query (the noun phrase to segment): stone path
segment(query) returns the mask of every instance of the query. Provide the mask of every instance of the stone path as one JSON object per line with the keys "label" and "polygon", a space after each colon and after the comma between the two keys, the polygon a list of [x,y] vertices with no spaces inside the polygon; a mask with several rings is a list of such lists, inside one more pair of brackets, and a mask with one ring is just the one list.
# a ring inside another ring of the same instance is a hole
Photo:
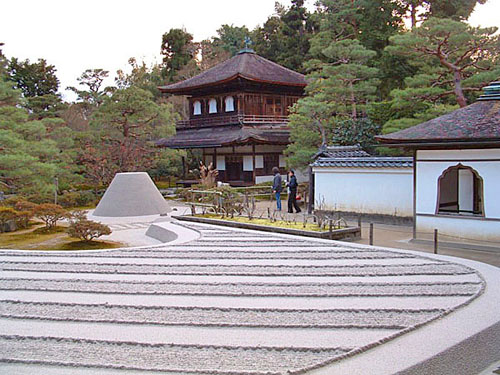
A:
{"label": "stone path", "polygon": [[483,279],[475,270],[464,265],[411,253],[359,246],[191,224],[182,224],[202,234],[198,240],[183,244],[84,252],[27,252],[5,251],[0,253],[0,373],[65,373],[61,369],[80,374],[129,373],[141,372],[187,374],[301,374],[367,350],[439,319],[466,304],[481,294],[485,286]]}

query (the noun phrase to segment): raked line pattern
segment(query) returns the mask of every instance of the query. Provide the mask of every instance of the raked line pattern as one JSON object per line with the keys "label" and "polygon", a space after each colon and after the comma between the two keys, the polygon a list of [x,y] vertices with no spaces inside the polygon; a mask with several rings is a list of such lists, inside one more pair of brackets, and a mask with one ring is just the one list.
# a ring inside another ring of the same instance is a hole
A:
{"label": "raked line pattern", "polygon": [[134,371],[154,373],[250,375],[271,374],[301,374],[367,350],[448,314],[468,303],[481,294],[485,286],[481,276],[474,270],[463,265],[401,251],[355,246],[338,242],[318,241],[194,224],[181,224],[202,234],[198,240],[183,244],[84,252],[36,252],[4,251],[0,252],[0,374],[3,367],[42,371],[52,368],[74,368],[89,374],[101,374]]}

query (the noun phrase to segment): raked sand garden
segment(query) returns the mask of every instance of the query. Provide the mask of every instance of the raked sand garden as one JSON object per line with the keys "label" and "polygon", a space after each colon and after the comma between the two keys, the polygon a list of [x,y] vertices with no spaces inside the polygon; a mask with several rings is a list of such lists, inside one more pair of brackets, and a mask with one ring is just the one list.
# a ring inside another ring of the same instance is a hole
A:
{"label": "raked sand garden", "polygon": [[[113,228],[124,243],[134,235],[141,246],[99,251],[48,252],[3,250],[0,255],[0,373],[105,374],[173,373],[178,374],[374,374],[403,373],[476,374],[492,362],[499,346],[497,305],[500,301],[500,294],[490,286],[500,281],[499,268],[476,262],[441,256],[424,256],[415,252],[183,222],[162,218],[154,226],[179,233],[173,242],[163,244],[144,235],[151,222],[122,222]],[[493,337],[484,348],[478,344],[484,335]]]}

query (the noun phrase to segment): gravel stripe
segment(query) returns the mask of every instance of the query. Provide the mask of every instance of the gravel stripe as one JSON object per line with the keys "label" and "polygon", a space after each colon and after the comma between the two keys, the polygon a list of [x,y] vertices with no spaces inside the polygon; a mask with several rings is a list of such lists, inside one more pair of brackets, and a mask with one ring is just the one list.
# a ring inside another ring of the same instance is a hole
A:
{"label": "gravel stripe", "polygon": [[0,336],[0,361],[5,362],[49,364],[56,365],[126,369],[147,371],[192,372],[203,374],[241,374],[268,375],[299,371],[329,359],[333,359],[348,352],[349,349],[330,348],[317,350],[281,348],[257,348],[160,344],[152,345],[129,342],[113,342],[76,339],[44,338],[13,336]]}
{"label": "gravel stripe", "polygon": [[[318,251],[314,252],[310,251],[291,252],[291,251],[222,251],[188,251],[146,250],[138,249],[138,250],[126,252],[122,251],[118,252],[86,253],[74,253],[70,254],[64,253],[45,255],[56,258],[123,258],[166,259],[313,259],[317,260],[340,259],[383,259],[416,258],[415,256],[408,254],[386,252],[380,251],[365,252],[344,251],[346,252]],[[23,258],[36,256],[36,254],[28,253],[2,253],[0,258],[11,257]]]}
{"label": "gravel stripe", "polygon": [[156,265],[146,264],[80,263],[48,262],[44,263],[28,262],[2,262],[1,269],[9,271],[54,272],[77,273],[105,273],[138,274],[190,275],[238,275],[261,276],[359,276],[389,276],[412,275],[433,275],[466,274],[473,273],[473,270],[461,265],[448,263],[440,263],[400,265],[374,265],[322,266],[299,266],[277,265],[272,266],[250,265]]}
{"label": "gravel stripe", "polygon": [[402,329],[420,324],[428,320],[433,319],[442,314],[444,310],[432,309],[403,310],[391,309],[363,310],[359,309],[344,309],[326,310],[233,308],[179,307],[115,305],[100,304],[52,303],[13,301],[0,301],[0,316],[7,318],[97,322],[171,325],[239,327],[298,328],[349,328]]}
{"label": "gravel stripe", "polygon": [[45,279],[12,279],[0,279],[0,289],[7,290],[27,290],[73,292],[124,294],[186,295],[248,296],[317,297],[385,296],[472,296],[481,289],[481,283],[472,282],[460,283],[363,283],[310,283],[288,284],[252,283],[189,283],[167,282],[147,282],[111,281],[76,279],[71,280]]}

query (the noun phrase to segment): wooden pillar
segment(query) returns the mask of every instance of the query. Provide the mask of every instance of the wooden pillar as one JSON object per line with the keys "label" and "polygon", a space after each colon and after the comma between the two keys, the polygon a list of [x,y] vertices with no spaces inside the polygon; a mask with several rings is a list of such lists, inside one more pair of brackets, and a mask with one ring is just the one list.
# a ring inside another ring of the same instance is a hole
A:
{"label": "wooden pillar", "polygon": [[186,177],[186,159],[183,155],[182,158],[182,176],[184,180]]}
{"label": "wooden pillar", "polygon": [[253,176],[253,184],[257,183],[256,182],[256,167],[255,148],[255,144],[252,144],[252,158],[253,172],[252,170]]}
{"label": "wooden pillar", "polygon": [[314,207],[314,193],[315,195],[314,186],[314,176],[313,171],[311,166],[308,167],[309,175],[309,191],[308,193],[309,197],[307,210],[308,214],[312,214]]}
{"label": "wooden pillar", "polygon": [[417,150],[414,150],[413,153],[413,239],[417,239],[416,218],[416,213],[417,195],[416,197],[417,191]]}

